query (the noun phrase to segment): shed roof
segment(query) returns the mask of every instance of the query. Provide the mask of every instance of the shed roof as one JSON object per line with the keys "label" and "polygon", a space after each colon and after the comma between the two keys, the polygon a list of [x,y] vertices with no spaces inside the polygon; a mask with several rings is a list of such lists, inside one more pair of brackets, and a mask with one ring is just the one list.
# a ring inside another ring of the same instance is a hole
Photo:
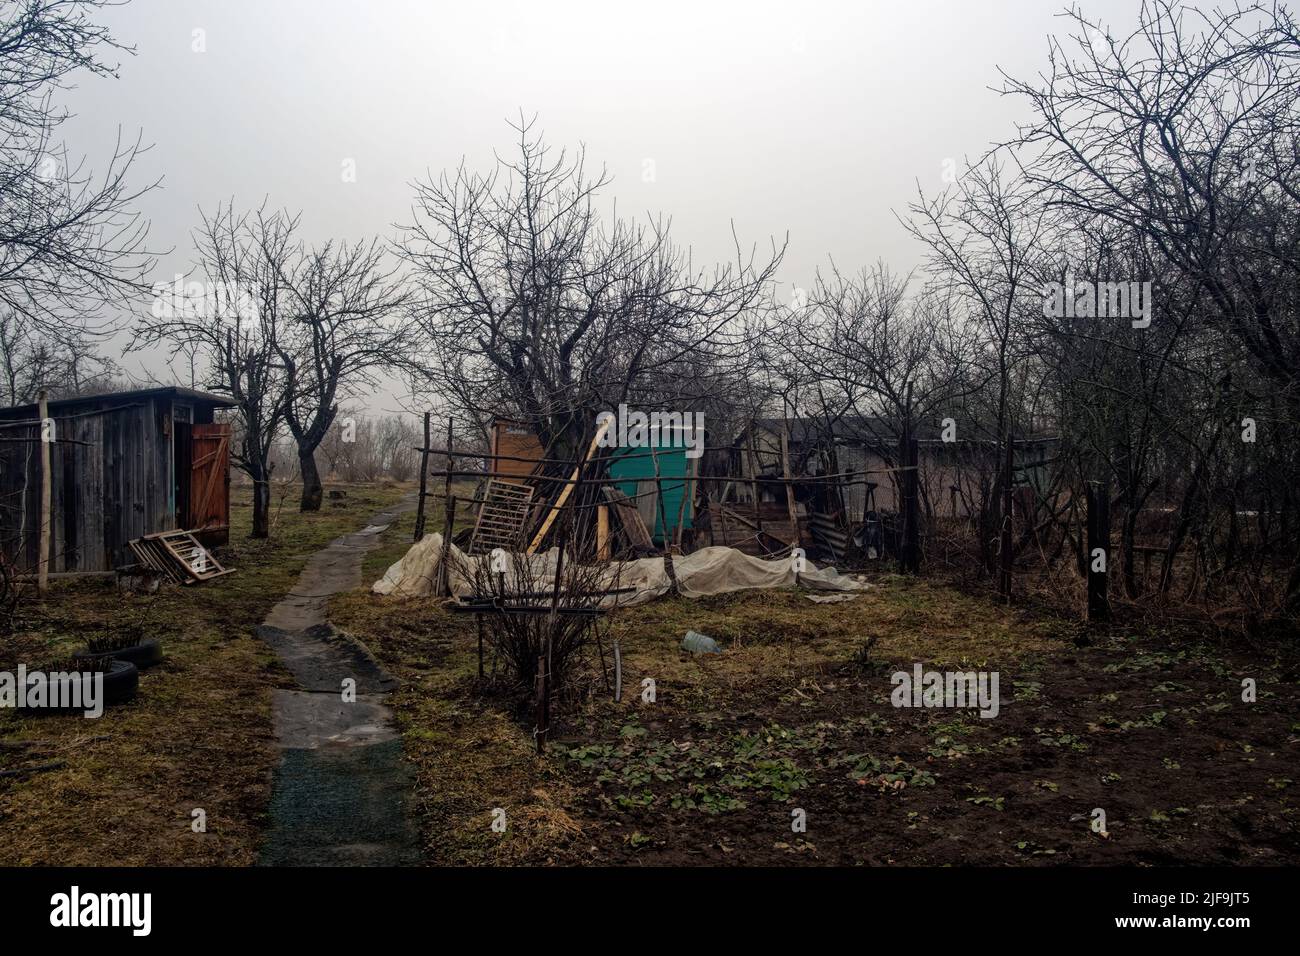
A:
{"label": "shed roof", "polygon": [[[229,397],[178,386],[161,386],[150,388],[50,400],[47,405],[51,414],[65,414],[86,408],[109,409],[151,399],[169,397],[174,400],[187,401],[219,407],[234,407],[237,403]],[[23,405],[0,408],[0,420],[13,420],[36,419],[39,407],[37,402]]]}

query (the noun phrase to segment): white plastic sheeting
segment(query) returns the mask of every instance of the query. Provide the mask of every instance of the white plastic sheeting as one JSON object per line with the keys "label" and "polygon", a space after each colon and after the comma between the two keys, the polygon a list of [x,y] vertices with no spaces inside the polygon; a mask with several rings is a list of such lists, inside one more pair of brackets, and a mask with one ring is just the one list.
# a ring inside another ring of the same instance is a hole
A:
{"label": "white plastic sheeting", "polygon": [[[710,547],[682,556],[674,556],[673,565],[681,594],[691,598],[757,588],[794,587],[796,579],[791,558],[764,560],[727,547]],[[373,592],[384,595],[431,596],[443,548],[441,534],[435,533],[423,537],[371,587]],[[601,585],[611,589],[634,589],[626,593],[610,594],[601,602],[604,606],[641,604],[670,592],[672,586],[661,556],[622,562],[610,562],[602,572]],[[798,584],[815,589],[838,592],[866,590],[871,585],[852,577],[841,575],[832,567],[817,569],[809,561],[798,575]],[[489,561],[489,556],[468,556],[453,544],[449,552],[450,587],[456,597],[473,594],[473,579],[477,564]],[[507,555],[507,562],[524,560],[530,563],[529,579],[546,591],[550,586],[544,582],[553,581],[558,552],[554,549],[528,557],[514,554]],[[514,580],[512,564],[505,580]]]}

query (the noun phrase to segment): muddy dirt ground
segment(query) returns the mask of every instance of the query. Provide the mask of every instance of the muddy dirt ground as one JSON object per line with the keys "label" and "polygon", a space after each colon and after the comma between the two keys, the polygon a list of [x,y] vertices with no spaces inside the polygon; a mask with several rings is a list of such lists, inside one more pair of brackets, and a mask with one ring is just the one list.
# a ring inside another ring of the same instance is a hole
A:
{"label": "muddy dirt ground", "polygon": [[[701,712],[672,705],[673,688],[656,687],[658,704],[567,748],[566,774],[587,778],[579,809],[600,862],[781,864],[801,860],[833,864],[1181,864],[1293,863],[1300,860],[1294,801],[1298,715],[1270,690],[1253,704],[1243,703],[1237,671],[1212,658],[1129,646],[1061,652],[1003,673],[1005,706],[991,719],[970,711],[894,708],[889,701],[891,665],[813,667],[774,701],[768,691],[736,694]],[[796,810],[804,810],[805,833],[793,832]]]}
{"label": "muddy dirt ground", "polygon": [[[545,757],[535,756],[527,706],[505,689],[477,682],[474,626],[426,601],[398,602],[355,594],[339,614],[404,682],[394,699],[408,759],[416,766],[426,857],[429,863],[950,865],[1294,864],[1300,861],[1296,800],[1300,743],[1299,672],[1289,648],[1210,643],[1179,627],[1091,631],[929,583],[884,578],[853,603],[815,606],[797,592],[750,592],[700,601],[670,599],[618,613],[604,637],[621,640],[625,697],[618,705],[607,696],[594,652],[580,692],[565,703]],[[928,669],[998,671],[1001,706],[996,718],[981,718],[974,710],[895,708],[890,675],[920,662]],[[719,638],[722,654],[694,656],[678,649],[688,626]],[[510,817],[505,834],[489,828],[498,807]],[[655,679],[655,702],[640,697],[644,678]],[[1246,678],[1255,681],[1255,702],[1242,700]]]}

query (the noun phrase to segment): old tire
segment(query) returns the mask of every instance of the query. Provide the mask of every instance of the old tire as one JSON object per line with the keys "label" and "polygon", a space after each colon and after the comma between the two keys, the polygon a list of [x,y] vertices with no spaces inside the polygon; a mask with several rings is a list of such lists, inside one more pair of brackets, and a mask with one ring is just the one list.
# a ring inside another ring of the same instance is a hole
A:
{"label": "old tire", "polygon": [[[106,707],[131,700],[136,696],[139,680],[139,671],[135,664],[126,661],[114,660],[109,670],[103,674],[103,706]],[[25,707],[22,712],[35,715],[39,714],[78,713],[84,708]]]}
{"label": "old tire", "polygon": [[106,706],[130,701],[136,696],[139,682],[139,669],[135,664],[129,661],[115,660],[110,671],[104,674],[104,698]]}
{"label": "old tire", "polygon": [[87,651],[76,654],[74,658],[79,661],[102,661],[110,658],[135,664],[138,669],[143,670],[161,663],[163,656],[159,639],[149,638],[136,645],[106,652],[94,653]]}

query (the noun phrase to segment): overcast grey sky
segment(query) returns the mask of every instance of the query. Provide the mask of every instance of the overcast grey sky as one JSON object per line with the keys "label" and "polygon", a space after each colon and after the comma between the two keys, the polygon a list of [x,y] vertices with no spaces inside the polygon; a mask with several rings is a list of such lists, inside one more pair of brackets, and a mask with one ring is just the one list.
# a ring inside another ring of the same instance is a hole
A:
{"label": "overcast grey sky", "polygon": [[[552,145],[586,144],[589,161],[608,165],[620,214],[671,216],[674,238],[704,260],[728,255],[731,221],[745,243],[791,237],[782,279],[786,290],[810,283],[814,269],[830,257],[853,269],[882,259],[901,271],[917,265],[919,250],[894,219],[920,186],[938,190],[945,158],[974,157],[1011,130],[1024,105],[996,94],[998,65],[1015,75],[1035,74],[1046,64],[1046,36],[1060,25],[1061,0],[843,2],[453,3],[392,0],[135,0],[103,17],[121,41],[137,46],[137,56],[122,58],[120,80],[87,79],[65,99],[78,116],[64,128],[70,149],[100,169],[119,127],[155,145],[136,170],[140,181],[162,175],[164,186],[143,201],[154,248],[175,248],[158,269],[160,281],[188,268],[196,210],[226,199],[302,209],[308,239],[388,237],[410,216],[411,180],[466,161],[483,170],[513,142],[506,118],[536,113]],[[1082,9],[1120,31],[1134,22],[1138,0],[1086,2]],[[355,161],[356,182],[342,181],[346,160]]]}

